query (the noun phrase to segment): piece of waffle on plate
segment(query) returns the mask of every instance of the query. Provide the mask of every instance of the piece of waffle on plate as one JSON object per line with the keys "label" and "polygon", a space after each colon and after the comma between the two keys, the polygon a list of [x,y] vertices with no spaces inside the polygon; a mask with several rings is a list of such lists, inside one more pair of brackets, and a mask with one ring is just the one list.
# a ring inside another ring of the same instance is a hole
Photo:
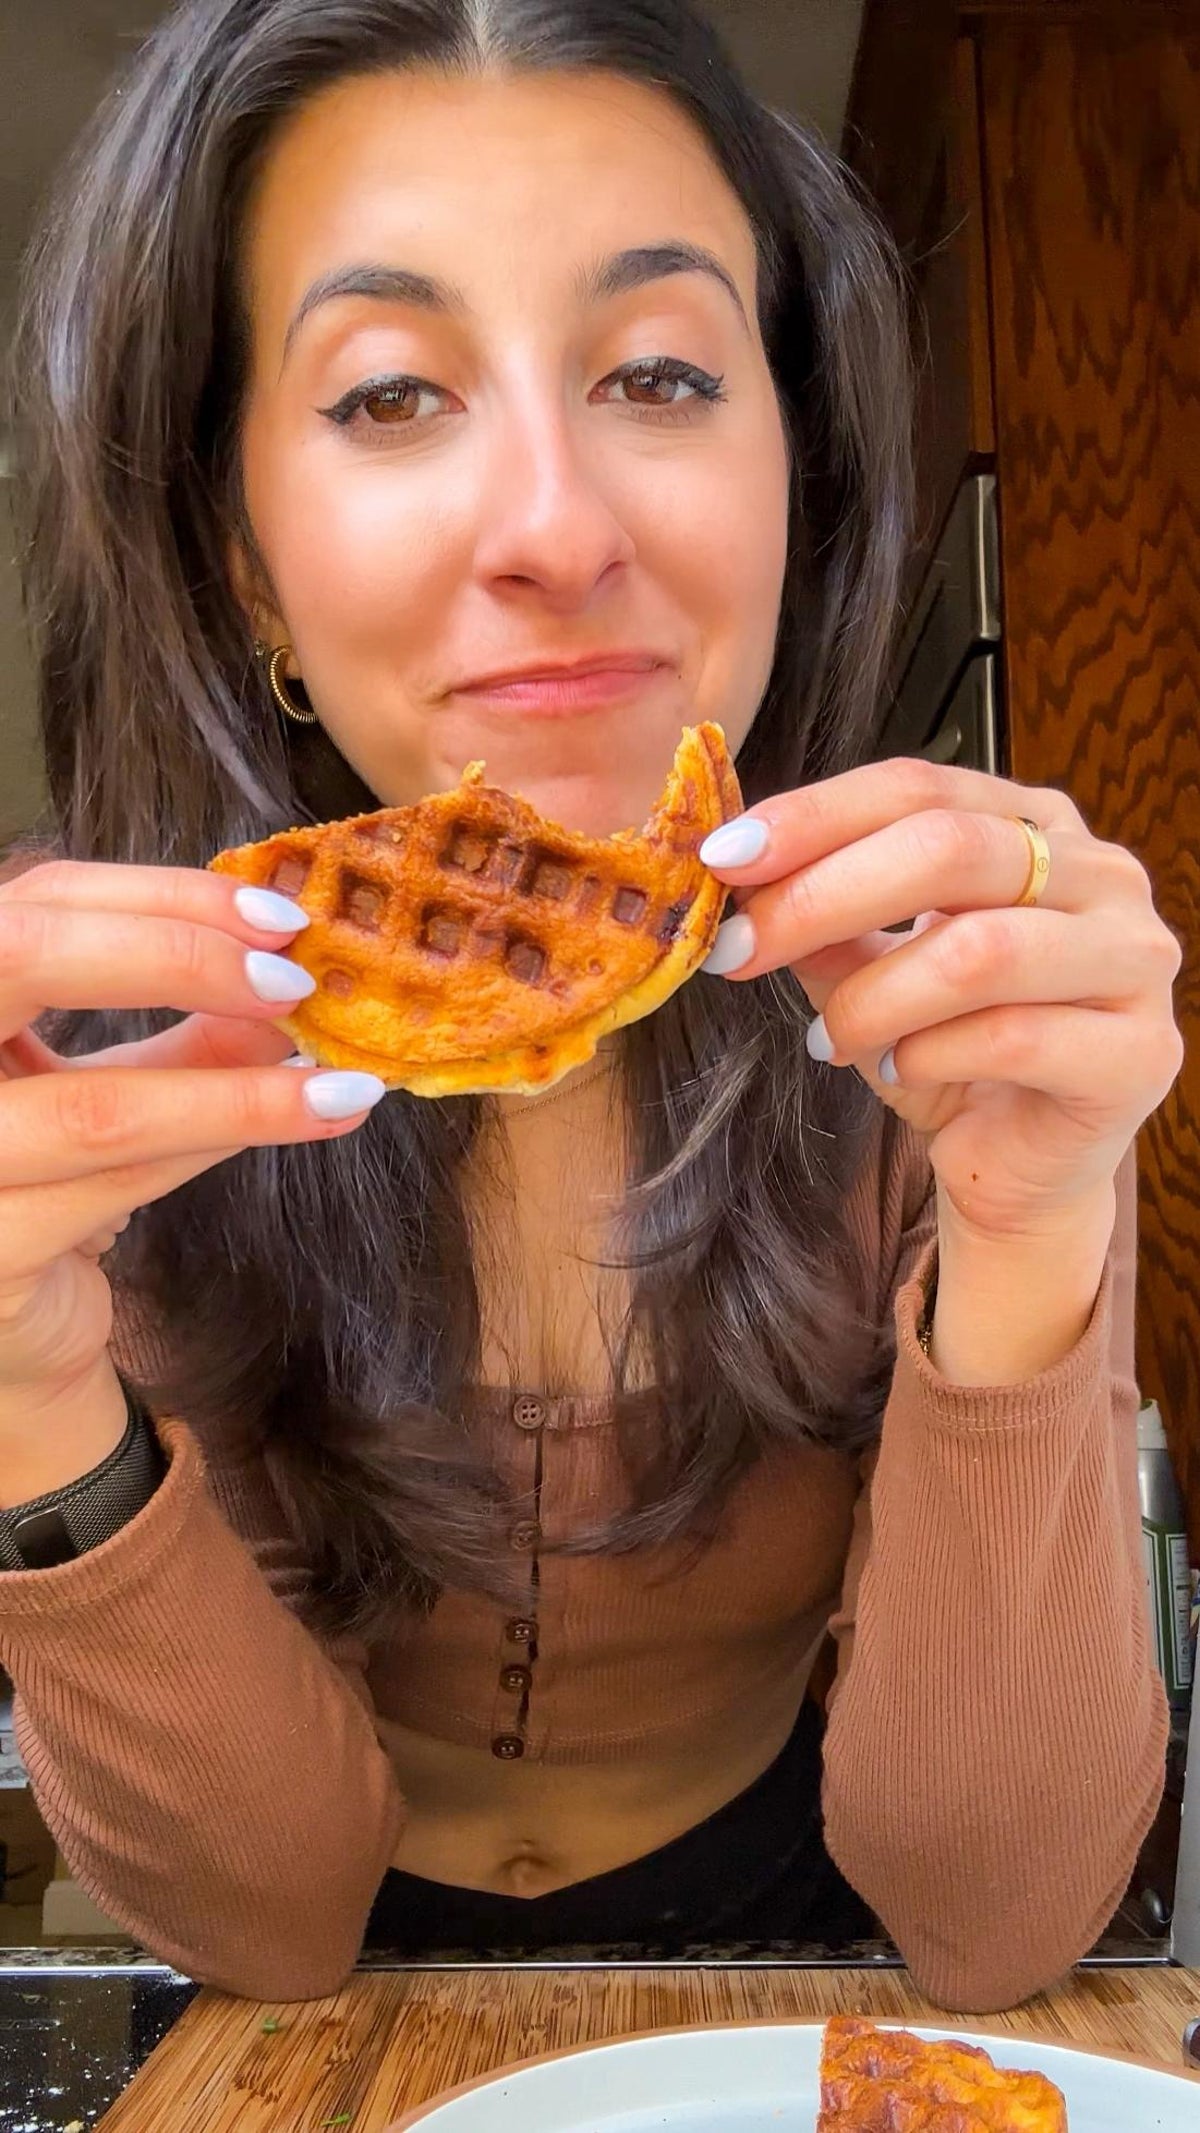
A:
{"label": "piece of waffle on plate", "polygon": [[902,2030],[881,2029],[866,2019],[834,2016],[825,2027],[821,2065],[821,2108],[815,2133],[1067,2133],[1066,2107],[1060,2091],[1041,2074],[997,2069],[984,2049],[958,2041],[926,2041]]}
{"label": "piece of waffle on plate", "polygon": [[279,1019],[305,1057],[321,1065],[374,1071],[389,1085],[430,1097],[490,1090],[536,1093],[591,1057],[601,1037],[655,1009],[694,972],[712,947],[727,892],[696,856],[705,836],[742,807],[737,779],[720,726],[708,723],[684,730],[662,797],[644,828],[599,840],[543,819],[526,801],[484,783],[484,764],[469,765],[458,788],[409,806],[286,831],[215,856],[210,868],[288,896],[305,908],[311,922],[287,952],[317,980],[315,992]]}

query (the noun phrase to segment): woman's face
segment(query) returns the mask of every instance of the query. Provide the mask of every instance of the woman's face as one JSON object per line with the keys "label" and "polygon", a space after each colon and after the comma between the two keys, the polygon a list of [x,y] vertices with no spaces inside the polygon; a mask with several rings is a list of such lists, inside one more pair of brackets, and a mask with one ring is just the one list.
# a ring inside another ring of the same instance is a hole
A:
{"label": "woman's face", "polygon": [[238,552],[235,575],[263,638],[290,643],[313,704],[336,745],[384,805],[402,805],[455,784],[468,760],[484,758],[490,781],[524,793],[545,815],[599,835],[642,820],[658,794],[684,724],[715,718],[736,751],[751,724],[771,668],[787,537],[788,454],[756,318],[754,242],[744,211],[691,124],[665,97],[618,77],[593,73],[465,79],[414,71],[351,79],[320,94],[285,126],[265,164],[247,216],[243,272],[253,340],[243,442],[247,511],[267,583]]}

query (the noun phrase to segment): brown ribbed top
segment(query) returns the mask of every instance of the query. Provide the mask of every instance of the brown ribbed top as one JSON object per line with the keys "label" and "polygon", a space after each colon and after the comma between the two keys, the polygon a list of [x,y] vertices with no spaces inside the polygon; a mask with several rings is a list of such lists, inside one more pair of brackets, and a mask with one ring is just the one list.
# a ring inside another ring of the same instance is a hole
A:
{"label": "brown ribbed top", "polygon": [[318,1641],[295,1614],[306,1576],[261,1468],[169,1417],[158,1422],[170,1472],[149,1506],[104,1546],[60,1568],[0,1575],[0,1658],[16,1683],[18,1740],[43,1812],[79,1882],[117,1922],[190,1975],[245,1994],[298,1999],[334,1990],[354,1962],[374,1893],[395,1851],[406,1811],[386,1743],[391,1723],[520,1759],[587,1765],[669,1747],[702,1751],[752,1710],[798,1708],[823,1630],[832,1628],[840,1655],[825,1751],[825,1831],[833,1856],[897,1939],[921,1987],[942,2004],[981,2011],[1010,2004],[1049,1981],[1087,1949],[1117,1905],[1162,1788],[1167,1713],[1148,1646],[1136,1487],[1136,1397],[1132,1372],[1134,1201],[1132,1165],[1122,1175],[1118,1224],[1094,1316],[1075,1350],[1037,1378],[1006,1388],[958,1388],[935,1373],[914,1335],[934,1255],[928,1163],[912,1136],[881,1131],[846,1212],[881,1314],[894,1311],[899,1351],[877,1452],[860,1461],[817,1446],[774,1451],[741,1480],[710,1549],[572,1560],[540,1545],[618,1501],[619,1471],[611,1419],[602,1400],[478,1394],[475,1414],[497,1461],[524,1496],[510,1534],[515,1557],[538,1565],[524,1614],[450,1592],[427,1619],[380,1645]]}

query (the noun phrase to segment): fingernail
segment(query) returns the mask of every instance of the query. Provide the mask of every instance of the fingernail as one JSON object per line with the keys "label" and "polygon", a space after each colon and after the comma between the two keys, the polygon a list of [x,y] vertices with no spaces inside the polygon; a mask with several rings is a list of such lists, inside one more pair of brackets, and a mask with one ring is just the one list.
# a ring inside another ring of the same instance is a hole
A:
{"label": "fingernail", "polygon": [[815,1061],[831,1062],[834,1056],[835,1046],[830,1036],[823,1016],[818,1015],[810,1025],[806,1034],[806,1047],[809,1054]]}
{"label": "fingernail", "polygon": [[284,932],[293,932],[308,926],[310,922],[309,915],[297,904],[276,892],[251,886],[244,886],[236,891],[234,901],[238,912],[247,923],[261,930]]}
{"label": "fingernail", "polygon": [[757,818],[743,816],[726,823],[710,834],[700,847],[698,855],[702,864],[712,867],[735,867],[750,864],[761,856],[767,845],[769,834],[768,825]]}
{"label": "fingernail", "polygon": [[313,1112],[325,1121],[341,1119],[371,1108],[386,1092],[386,1084],[375,1074],[355,1071],[333,1071],[317,1075],[304,1086],[304,1098]]}
{"label": "fingernail", "polygon": [[245,969],[249,984],[259,999],[273,1003],[294,1002],[310,995],[316,988],[316,981],[309,972],[284,957],[257,950],[249,950],[245,957]]}
{"label": "fingernail", "polygon": [[880,1079],[885,1083],[891,1085],[897,1085],[900,1079],[895,1058],[895,1050],[892,1046],[880,1058],[877,1071]]}
{"label": "fingernail", "polygon": [[701,967],[705,972],[715,975],[729,974],[741,968],[752,959],[755,952],[755,937],[753,923],[745,913],[739,913],[721,924],[718,930],[713,948]]}

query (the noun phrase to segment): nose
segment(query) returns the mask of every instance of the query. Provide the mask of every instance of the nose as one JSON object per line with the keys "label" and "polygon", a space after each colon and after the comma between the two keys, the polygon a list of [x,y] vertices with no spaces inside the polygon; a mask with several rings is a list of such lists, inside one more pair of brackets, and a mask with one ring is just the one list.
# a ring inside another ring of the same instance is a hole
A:
{"label": "nose", "polygon": [[602,472],[565,410],[527,405],[517,421],[511,415],[492,442],[481,497],[476,559],[478,574],[495,588],[534,589],[548,602],[567,611],[584,603],[607,575],[632,560],[636,544],[604,489]]}

